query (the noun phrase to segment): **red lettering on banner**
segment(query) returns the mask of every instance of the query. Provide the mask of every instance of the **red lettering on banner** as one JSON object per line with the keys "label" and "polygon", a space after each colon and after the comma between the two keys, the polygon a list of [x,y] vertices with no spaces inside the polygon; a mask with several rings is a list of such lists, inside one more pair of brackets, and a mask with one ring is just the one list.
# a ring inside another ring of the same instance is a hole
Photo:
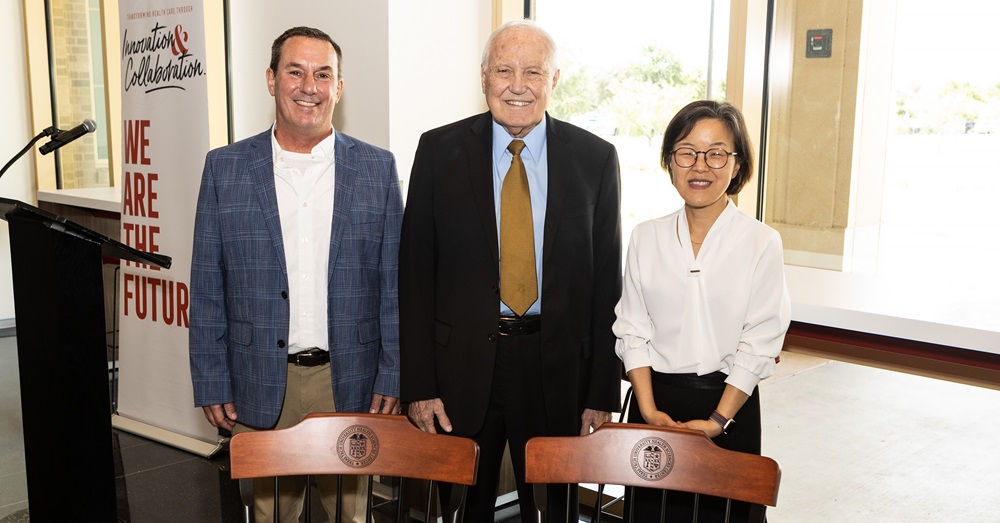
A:
{"label": "red lettering on banner", "polygon": [[189,289],[185,283],[156,277],[123,273],[123,316],[133,316],[139,319],[185,328],[189,328]]}
{"label": "red lettering on banner", "polygon": [[158,218],[158,211],[154,207],[154,202],[157,198],[157,192],[154,190],[153,185],[158,179],[158,173],[147,173],[146,179],[147,183],[145,192],[148,200],[148,217],[153,218]]}
{"label": "red lettering on banner", "polygon": [[[124,237],[124,243],[138,250],[150,253],[158,253],[160,249],[156,239],[160,232],[160,227],[156,226],[123,222],[122,226]],[[161,270],[156,266],[149,266],[145,264],[136,263],[125,260],[125,266],[137,266],[154,270]]]}
{"label": "red lettering on banner", "polygon": [[123,213],[129,216],[139,216],[153,218],[158,218],[158,212],[154,207],[154,202],[159,196],[153,186],[158,180],[158,173],[125,172],[123,196]]}
{"label": "red lettering on banner", "polygon": [[145,131],[150,125],[150,120],[126,120],[122,122],[124,127],[123,132],[125,144],[125,158],[124,162],[127,164],[135,164],[148,165],[151,163],[146,153],[146,148],[149,144],[148,138],[146,138]]}
{"label": "red lettering on banner", "polygon": [[132,191],[132,184],[131,182],[132,176],[131,172],[126,171],[124,174],[123,187],[122,210],[122,214],[129,216],[134,216],[134,211]]}

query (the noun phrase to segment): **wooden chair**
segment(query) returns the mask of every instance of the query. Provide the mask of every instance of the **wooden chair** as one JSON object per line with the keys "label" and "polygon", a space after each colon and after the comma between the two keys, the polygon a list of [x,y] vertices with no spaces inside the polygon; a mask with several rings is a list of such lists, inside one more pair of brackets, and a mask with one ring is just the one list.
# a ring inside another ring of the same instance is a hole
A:
{"label": "wooden chair", "polygon": [[[275,518],[277,518],[277,476],[340,475],[368,475],[367,519],[371,522],[372,502],[372,479],[374,475],[429,480],[425,514],[432,514],[433,482],[447,482],[463,486],[454,490],[456,500],[441,500],[442,511],[457,510],[461,520],[465,488],[476,481],[479,452],[478,444],[469,439],[452,436],[425,433],[414,426],[405,416],[395,415],[340,413],[313,413],[295,426],[282,430],[247,432],[234,435],[230,443],[231,476],[235,479],[275,476]],[[401,481],[396,518],[404,522],[405,505]],[[306,491],[306,521],[309,521],[309,487]]]}
{"label": "wooden chair", "polygon": [[[780,479],[780,466],[770,458],[723,449],[715,445],[703,432],[688,429],[655,427],[641,424],[607,423],[590,435],[579,437],[535,437],[526,444],[526,482],[539,484],[554,483],[591,483],[625,485],[631,495],[636,487],[673,490],[694,493],[696,505],[700,494],[753,503],[758,506],[759,517],[763,519],[762,505],[775,506]],[[730,501],[726,501],[726,517],[728,522]],[[632,521],[632,514],[625,514],[626,521]],[[594,518],[599,521],[599,510]]]}

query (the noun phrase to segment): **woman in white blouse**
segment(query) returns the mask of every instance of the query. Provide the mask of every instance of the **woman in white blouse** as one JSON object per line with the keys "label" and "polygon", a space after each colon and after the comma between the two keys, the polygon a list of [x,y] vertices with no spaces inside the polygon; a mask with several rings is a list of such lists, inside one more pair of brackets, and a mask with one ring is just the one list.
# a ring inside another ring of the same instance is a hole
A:
{"label": "woman in white blouse", "polygon": [[[681,109],[666,127],[660,160],[685,204],[680,210],[664,217],[644,222],[634,229],[628,249],[622,298],[616,308],[617,318],[613,328],[618,340],[616,350],[634,387],[628,422],[702,430],[721,447],[760,455],[760,409],[757,384],[772,373],[790,320],[790,303],[785,286],[781,240],[777,232],[739,210],[728,196],[737,194],[752,175],[752,153],[746,127],[740,112],[727,102],[696,101]],[[638,517],[646,509],[659,516],[660,493],[643,491],[632,500]],[[691,504],[678,493],[669,493],[668,504]],[[701,517],[711,506],[698,510]],[[734,512],[750,508],[734,506]]]}

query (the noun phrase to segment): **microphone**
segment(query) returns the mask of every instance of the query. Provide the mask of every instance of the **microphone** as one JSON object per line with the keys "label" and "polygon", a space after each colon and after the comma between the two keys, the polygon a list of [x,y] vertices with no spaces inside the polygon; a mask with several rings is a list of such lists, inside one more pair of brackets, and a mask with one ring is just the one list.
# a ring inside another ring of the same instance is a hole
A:
{"label": "microphone", "polygon": [[49,142],[41,146],[39,150],[43,155],[47,154],[75,140],[88,133],[96,131],[96,125],[94,121],[90,119],[85,119],[81,124],[67,131],[60,131],[55,133]]}

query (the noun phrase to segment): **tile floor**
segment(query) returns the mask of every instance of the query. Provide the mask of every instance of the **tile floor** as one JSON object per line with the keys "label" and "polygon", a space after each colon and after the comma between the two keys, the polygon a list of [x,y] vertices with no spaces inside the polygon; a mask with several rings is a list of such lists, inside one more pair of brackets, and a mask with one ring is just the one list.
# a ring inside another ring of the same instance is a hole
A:
{"label": "tile floor", "polygon": [[[778,507],[769,511],[769,522],[1000,522],[1000,392],[789,353],[785,353],[776,375],[762,384],[764,453],[782,464],[783,475]],[[114,433],[119,517],[122,522],[237,522],[242,517],[237,488],[228,477],[226,456],[205,459],[128,434]],[[28,522],[15,338],[0,338],[0,523]],[[52,478],[54,486],[83,479]],[[314,521],[323,521],[322,511],[314,512]]]}

